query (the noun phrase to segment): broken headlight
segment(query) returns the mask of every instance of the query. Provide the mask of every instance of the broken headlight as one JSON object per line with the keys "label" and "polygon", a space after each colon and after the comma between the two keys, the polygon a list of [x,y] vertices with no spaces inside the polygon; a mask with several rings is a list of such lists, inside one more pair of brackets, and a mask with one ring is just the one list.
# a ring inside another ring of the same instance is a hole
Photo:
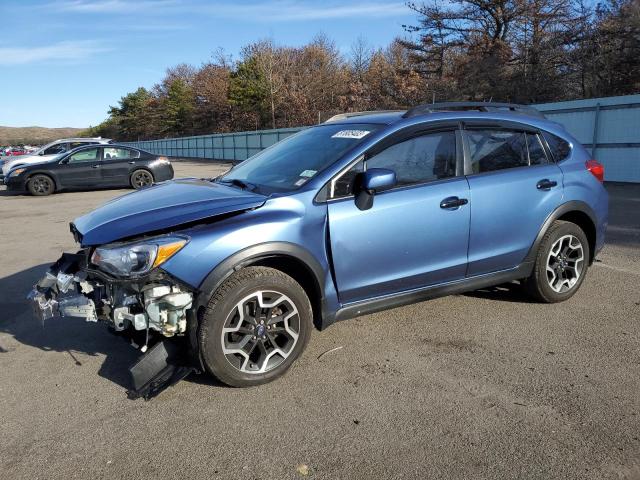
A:
{"label": "broken headlight", "polygon": [[172,236],[155,238],[127,244],[108,245],[95,249],[90,262],[105,272],[118,276],[139,276],[147,273],[165,262],[186,245],[188,239],[183,237]]}

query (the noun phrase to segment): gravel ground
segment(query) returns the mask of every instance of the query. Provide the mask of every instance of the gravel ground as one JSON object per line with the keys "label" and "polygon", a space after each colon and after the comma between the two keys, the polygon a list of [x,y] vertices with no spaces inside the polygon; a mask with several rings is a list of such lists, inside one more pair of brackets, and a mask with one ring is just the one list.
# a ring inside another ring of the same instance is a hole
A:
{"label": "gravel ground", "polygon": [[[58,194],[44,198],[16,196],[0,189],[0,406],[0,470],[3,479],[74,478],[207,478],[274,479],[299,478],[472,478],[519,479],[527,478],[640,479],[640,186],[608,185],[611,195],[611,220],[607,244],[579,292],[567,303],[552,305],[531,304],[515,287],[507,286],[429,301],[344,322],[313,335],[308,350],[285,377],[271,384],[250,389],[230,389],[198,375],[185,380],[150,402],[126,400],[127,367],[138,354],[130,345],[107,334],[103,326],[68,320],[50,321],[43,329],[31,316],[24,295],[61,252],[76,247],[68,231],[68,221],[126,190]],[[214,176],[227,166],[176,163],[177,176]],[[343,347],[319,358],[322,352]]]}

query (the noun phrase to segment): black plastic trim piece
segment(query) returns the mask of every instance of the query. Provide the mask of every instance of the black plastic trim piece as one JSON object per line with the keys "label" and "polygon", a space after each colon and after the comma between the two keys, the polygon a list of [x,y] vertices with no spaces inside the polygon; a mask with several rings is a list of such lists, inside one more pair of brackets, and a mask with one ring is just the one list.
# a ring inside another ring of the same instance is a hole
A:
{"label": "black plastic trim piece", "polygon": [[[586,214],[593,223],[595,229],[597,225],[596,216],[590,206],[583,201],[569,201],[559,206],[549,215],[543,224],[537,236],[524,261],[527,262],[534,262],[542,239],[552,223],[563,215],[570,212],[578,211]],[[592,262],[595,257],[595,252],[591,252],[591,257],[590,262]]]}
{"label": "black plastic trim piece", "polygon": [[453,294],[476,290],[482,288],[528,277],[531,273],[533,268],[533,262],[526,262],[517,267],[512,269],[464,279],[446,284],[436,285],[413,291],[384,296],[347,305],[338,311],[336,315],[336,321],[341,321],[376,312]]}
{"label": "black plastic trim piece", "polygon": [[200,306],[205,306],[211,296],[227,277],[235,271],[260,259],[280,256],[293,258],[303,263],[315,279],[317,286],[323,300],[324,297],[324,286],[326,276],[321,266],[312,254],[298,245],[286,242],[268,242],[249,247],[234,254],[220,263],[208,274],[199,287],[198,302]]}

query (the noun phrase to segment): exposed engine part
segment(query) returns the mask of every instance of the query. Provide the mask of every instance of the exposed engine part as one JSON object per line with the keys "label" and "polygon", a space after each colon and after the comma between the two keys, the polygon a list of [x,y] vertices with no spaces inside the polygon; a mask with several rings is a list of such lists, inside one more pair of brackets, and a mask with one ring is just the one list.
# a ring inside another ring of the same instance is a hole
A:
{"label": "exposed engine part", "polygon": [[148,316],[149,327],[159,331],[164,335],[169,337],[186,331],[186,311],[192,306],[193,296],[191,293],[181,291],[179,287],[175,286],[150,286],[143,290],[145,309]]}
{"label": "exposed engine part", "polygon": [[187,326],[187,311],[193,304],[193,294],[182,290],[177,284],[154,283],[140,287],[135,284],[107,283],[87,278],[87,272],[79,270],[75,274],[51,270],[40,280],[28,297],[32,302],[36,314],[42,321],[56,316],[69,317],[77,317],[94,322],[99,319],[108,320],[116,331],[122,331],[131,326],[136,330],[141,331],[155,330],[167,337],[185,333]]}
{"label": "exposed engine part", "polygon": [[38,290],[34,289],[28,294],[27,299],[31,300],[34,314],[43,324],[45,320],[58,316],[57,301],[53,299],[47,299],[45,295]]}
{"label": "exposed engine part", "polygon": [[136,330],[143,330],[147,328],[147,319],[145,313],[138,313],[134,314],[130,313],[130,308],[127,306],[122,306],[113,309],[113,325],[116,331],[123,331],[127,326],[126,321],[130,322]]}
{"label": "exposed engine part", "polygon": [[76,317],[83,318],[87,321],[97,322],[98,318],[93,300],[90,299],[81,294],[74,294],[67,296],[58,298],[58,309],[60,316],[67,317]]}
{"label": "exposed engine part", "polygon": [[[48,319],[56,316],[67,317],[77,317],[94,322],[99,320],[93,300],[87,297],[82,293],[90,293],[94,289],[83,277],[59,272],[55,275],[48,272],[38,283],[35,289],[30,292],[28,298],[33,301],[34,311],[37,317],[43,322]],[[46,291],[51,294],[50,298],[42,291]]]}
{"label": "exposed engine part", "polygon": [[[96,275],[86,268],[87,251],[74,254],[66,253],[56,262],[28,295],[36,315],[42,321],[55,317],[79,317],[89,321],[103,320],[111,323],[116,331],[128,330],[132,338],[132,345],[144,353],[130,369],[133,388],[128,391],[129,398],[151,398],[191,373],[198,370],[190,354],[187,337],[158,340],[157,336],[150,335],[150,330],[157,331],[166,337],[184,334],[187,328],[187,312],[192,306],[195,295],[165,277],[154,277],[153,283],[146,284],[140,279],[111,281],[102,275]],[[139,345],[133,342],[133,338],[137,335]],[[140,342],[141,335],[145,340]]]}

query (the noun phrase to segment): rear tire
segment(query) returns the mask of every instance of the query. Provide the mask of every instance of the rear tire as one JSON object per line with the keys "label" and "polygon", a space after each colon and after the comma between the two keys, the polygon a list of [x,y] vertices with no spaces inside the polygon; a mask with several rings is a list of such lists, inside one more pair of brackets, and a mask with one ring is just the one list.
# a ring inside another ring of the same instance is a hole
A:
{"label": "rear tire", "polygon": [[146,188],[154,184],[154,178],[152,173],[147,170],[139,169],[134,171],[131,175],[130,180],[131,186],[135,189],[141,189]]}
{"label": "rear tire", "polygon": [[279,270],[263,267],[246,267],[232,274],[217,290],[211,298],[202,319],[198,334],[199,347],[203,363],[208,372],[227,385],[235,387],[247,387],[269,382],[283,375],[301,354],[308,343],[313,325],[312,308],[304,289],[293,279]]}
{"label": "rear tire", "polygon": [[54,193],[55,189],[55,184],[52,178],[46,175],[42,174],[37,174],[30,178],[27,185],[28,190],[32,195],[37,196],[46,196]]}
{"label": "rear tire", "polygon": [[525,289],[531,297],[541,302],[550,303],[560,302],[568,299],[577,292],[585,278],[589,265],[590,253],[588,240],[583,230],[576,224],[565,221],[555,221],[544,235],[538,250],[532,274],[524,282]]}

